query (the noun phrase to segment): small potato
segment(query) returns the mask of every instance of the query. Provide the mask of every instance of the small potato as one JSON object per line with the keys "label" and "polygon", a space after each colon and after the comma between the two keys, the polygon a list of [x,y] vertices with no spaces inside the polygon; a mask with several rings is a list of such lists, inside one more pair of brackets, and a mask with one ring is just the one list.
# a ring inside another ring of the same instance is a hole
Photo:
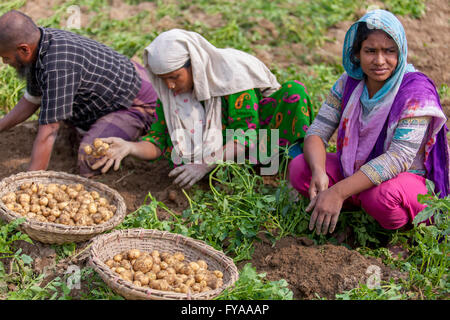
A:
{"label": "small potato", "polygon": [[115,271],[117,271],[115,272],[120,274],[125,271],[126,271],[126,269],[122,267],[117,267]]}
{"label": "small potato", "polygon": [[51,214],[51,209],[46,207],[45,208],[40,210],[42,210],[42,215],[46,217],[50,216]]}
{"label": "small potato", "polygon": [[161,258],[159,256],[157,257],[152,256],[154,263],[158,264],[159,266],[161,263]]}
{"label": "small potato", "polygon": [[197,282],[199,283],[207,278],[206,276],[207,275],[203,273],[199,273],[194,276],[194,277],[196,281]]}
{"label": "small potato", "polygon": [[36,214],[32,212],[28,212],[26,215],[26,217],[31,219],[35,218]]}
{"label": "small potato", "polygon": [[56,218],[55,216],[51,215],[50,214],[47,218],[48,221],[51,222],[55,222]]}
{"label": "small potato", "polygon": [[[155,274],[159,272],[160,270],[161,272],[161,268],[159,264],[154,263],[152,267],[152,270],[151,271],[155,273]],[[155,259],[154,257],[153,259]]]}
{"label": "small potato", "polygon": [[20,189],[23,190],[29,189],[31,187],[31,183],[24,183],[20,185]]}
{"label": "small potato", "polygon": [[148,272],[144,274],[149,278],[149,281],[156,280],[157,278],[155,273],[151,271],[152,272]]}
{"label": "small potato", "polygon": [[140,287],[143,285],[140,281],[133,281],[133,285]]}
{"label": "small potato", "polygon": [[30,208],[31,212],[37,213],[40,212],[40,206],[36,204],[33,204]]}
{"label": "small potato", "polygon": [[161,260],[163,260],[163,261],[168,257],[171,255],[167,252],[161,252],[160,255]]}
{"label": "small potato", "polygon": [[162,279],[168,276],[169,275],[167,271],[166,270],[163,270],[159,271],[156,275],[157,279]]}
{"label": "small potato", "polygon": [[90,145],[86,145],[84,148],[84,152],[88,155],[92,154],[93,151],[91,146]]}
{"label": "small potato", "polygon": [[103,218],[101,214],[97,213],[95,214],[94,215],[93,213],[92,218],[95,224],[99,224],[103,222]]}
{"label": "small potato", "polygon": [[118,262],[122,261],[123,257],[123,255],[121,254],[116,254],[113,258],[114,261]]}
{"label": "small potato", "polygon": [[160,254],[158,250],[153,250],[151,253],[151,255],[153,258],[161,256],[160,255]]}
{"label": "small potato", "polygon": [[58,204],[57,200],[53,199],[54,198],[49,198],[49,201],[47,206],[52,209],[57,208]]}
{"label": "small potato", "polygon": [[172,285],[177,282],[177,276],[174,274],[169,274],[166,278],[165,276],[165,280],[171,285]]}
{"label": "small potato", "polygon": [[[133,275],[131,271],[130,270],[126,270],[121,272],[120,271],[120,275],[122,279],[132,282],[133,280]],[[119,266],[118,270],[120,268]]]}
{"label": "small potato", "polygon": [[120,266],[127,270],[131,270],[132,268],[131,264],[128,260],[122,259],[120,262]]}
{"label": "small potato", "polygon": [[166,270],[169,275],[174,275],[176,274],[176,270],[172,267],[168,267]]}
{"label": "small potato", "polygon": [[97,139],[94,139],[93,144],[94,148],[98,149],[100,147],[103,145],[103,141],[99,138],[95,138]]}
{"label": "small potato", "polygon": [[197,263],[198,264],[200,268],[207,270],[208,266],[206,262],[203,260],[198,260]]}
{"label": "small potato", "polygon": [[189,289],[189,285],[188,287],[186,284],[182,284],[177,288],[179,288],[181,293],[186,293],[184,294],[188,293]]}
{"label": "small potato", "polygon": [[57,185],[53,183],[49,184],[48,184],[46,188],[46,192],[52,194],[54,194],[59,191],[59,189]]}
{"label": "small potato", "polygon": [[136,249],[130,249],[127,254],[129,260],[130,259],[135,259],[139,258],[141,254],[140,250]]}
{"label": "small potato", "polygon": [[114,260],[110,259],[106,261],[105,264],[110,268],[112,268],[114,265]]}
{"label": "small potato", "polygon": [[167,291],[168,291],[170,287],[167,281],[163,279],[161,280],[160,281],[160,290]]}
{"label": "small potato", "polygon": [[27,193],[23,193],[19,195],[18,200],[21,203],[30,203],[31,198],[30,195],[26,194]]}
{"label": "small potato", "polygon": [[203,280],[199,282],[199,283],[202,288],[207,287],[207,283],[206,280]]}
{"label": "small potato", "polygon": [[103,206],[104,207],[108,206],[108,202],[106,198],[102,197],[101,197],[97,199],[99,206]]}
{"label": "small potato", "polygon": [[81,184],[76,184],[74,187],[75,191],[79,192],[84,191],[84,186]]}
{"label": "small potato", "polygon": [[[61,211],[57,208],[53,208],[50,213],[57,218],[61,216]],[[70,216],[69,217],[70,219]]]}
{"label": "small potato", "polygon": [[100,194],[96,191],[91,191],[90,194],[94,200],[96,200],[100,198]]}
{"label": "small potato", "polygon": [[191,287],[194,292],[200,292],[202,288],[198,283],[196,283],[191,286]]}
{"label": "small potato", "polygon": [[183,274],[178,274],[177,276],[183,281],[181,282],[185,282],[188,278],[188,276]]}
{"label": "small potato", "polygon": [[133,269],[136,271],[141,271],[145,273],[151,270],[153,266],[153,261],[152,257],[148,256],[140,256],[142,257],[137,258],[135,263],[134,264]]}
{"label": "small potato", "polygon": [[213,272],[216,277],[219,278],[223,278],[223,274],[222,272],[218,270],[214,270]]}
{"label": "small potato", "polygon": [[151,280],[149,283],[150,288],[157,290],[160,290],[160,280]]}
{"label": "small potato", "polygon": [[207,282],[207,286],[213,289],[216,289],[218,286],[218,279],[216,278],[210,278],[205,282]]}
{"label": "small potato", "polygon": [[68,206],[69,202],[68,201],[64,201],[59,203],[58,204],[57,206],[59,210],[62,210]]}
{"label": "small potato", "polygon": [[96,207],[95,203],[90,203],[88,206],[88,210],[90,214],[95,214],[97,211],[97,205]]}
{"label": "small potato", "polygon": [[175,259],[181,262],[184,261],[185,257],[183,253],[179,252],[176,252],[173,256]]}
{"label": "small potato", "polygon": [[47,222],[47,220],[44,216],[40,215],[37,215],[36,218],[37,221],[42,222]]}
{"label": "small potato", "polygon": [[200,266],[195,262],[190,262],[189,264],[189,268],[190,266],[194,272],[194,273],[198,271],[200,268]]}
{"label": "small potato", "polygon": [[190,275],[194,274],[194,273],[193,269],[189,266],[187,266],[183,267],[180,271],[181,273],[189,276]]}
{"label": "small potato", "polygon": [[166,270],[169,266],[168,263],[167,263],[164,261],[163,260],[160,264],[160,266],[162,270]]}
{"label": "small potato", "polygon": [[189,277],[185,282],[185,284],[189,287],[191,287],[194,283],[195,285],[195,279],[193,277]]}
{"label": "small potato", "polygon": [[150,281],[149,277],[144,274],[143,274],[136,277],[135,275],[135,280],[139,281],[141,284],[142,285],[148,285]]}
{"label": "small potato", "polygon": [[175,264],[174,267],[174,268],[177,273],[181,273],[181,271],[183,268],[184,266],[185,268],[185,263],[181,262],[179,262]]}
{"label": "small potato", "polygon": [[202,287],[201,293],[202,292],[210,291],[212,289],[207,286],[203,287]]}
{"label": "small potato", "polygon": [[2,199],[2,200],[4,203],[8,203],[15,202],[17,197],[16,198],[16,194],[13,192],[9,192],[9,193],[5,195]]}
{"label": "small potato", "polygon": [[39,200],[39,204],[45,206],[47,206],[49,201],[49,199],[48,198],[43,196],[43,198],[42,196]]}

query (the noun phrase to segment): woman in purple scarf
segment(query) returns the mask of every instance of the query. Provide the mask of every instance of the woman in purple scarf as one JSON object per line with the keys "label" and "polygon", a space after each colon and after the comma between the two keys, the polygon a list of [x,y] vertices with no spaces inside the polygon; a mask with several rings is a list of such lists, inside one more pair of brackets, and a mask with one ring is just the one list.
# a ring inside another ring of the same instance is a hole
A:
{"label": "woman in purple scarf", "polygon": [[[343,50],[343,63],[346,72],[337,80],[306,135],[303,154],[292,160],[289,169],[289,178],[293,187],[311,200],[305,211],[312,211],[309,228],[323,234],[334,231],[342,206],[360,206],[386,229],[398,229],[410,223],[425,206],[417,201],[417,194],[427,194],[426,179],[432,181],[439,197],[447,197],[449,188],[449,154],[446,121],[434,83],[407,62],[407,43],[404,30],[399,20],[392,14],[383,10],[376,10],[368,13],[357,22],[351,26],[346,35]],[[337,153],[326,153],[327,143],[337,128]]]}

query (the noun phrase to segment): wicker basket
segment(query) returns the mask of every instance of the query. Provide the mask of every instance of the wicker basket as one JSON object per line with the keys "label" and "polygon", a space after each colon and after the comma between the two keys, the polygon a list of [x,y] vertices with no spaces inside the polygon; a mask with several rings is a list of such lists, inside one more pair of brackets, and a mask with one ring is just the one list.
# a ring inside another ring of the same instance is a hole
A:
{"label": "wicker basket", "polygon": [[[238,279],[238,271],[232,259],[228,257],[223,253],[200,241],[185,236],[164,231],[144,229],[131,229],[119,230],[106,234],[100,235],[93,239],[90,254],[90,264],[113,291],[127,299],[132,300],[179,300],[194,299],[202,300],[214,298]],[[208,265],[208,270],[220,270],[223,274],[223,285],[213,290],[200,293],[190,294],[186,294],[152,289],[148,287],[139,287],[134,285],[130,282],[122,279],[107,266],[104,262],[119,253],[133,248],[148,252],[155,250],[162,252],[167,252],[172,254],[178,251],[183,253],[187,262],[203,259]]]}
{"label": "wicker basket", "polygon": [[[117,209],[113,217],[106,222],[101,224],[89,226],[70,226],[61,224],[46,222],[42,222],[32,219],[28,219],[19,226],[20,230],[29,235],[31,239],[46,243],[50,243],[61,244],[71,242],[79,242],[86,241],[99,234],[105,231],[113,228],[122,222],[126,214],[126,206],[123,197],[116,191],[101,183],[76,175],[69,174],[64,172],[46,171],[31,171],[17,174],[11,176],[3,179],[0,183],[0,198],[8,193],[18,190],[19,186],[24,183],[31,182],[46,184],[52,183],[61,184],[83,184],[87,191],[96,191],[108,200],[110,204],[115,205]],[[0,201],[0,217],[8,222],[15,220],[23,216],[8,209],[0,199]]]}

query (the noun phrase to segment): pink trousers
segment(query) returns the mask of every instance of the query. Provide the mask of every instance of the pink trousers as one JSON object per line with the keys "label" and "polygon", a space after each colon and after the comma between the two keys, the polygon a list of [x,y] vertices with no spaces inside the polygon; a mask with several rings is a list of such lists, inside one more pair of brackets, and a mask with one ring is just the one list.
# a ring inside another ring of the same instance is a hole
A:
{"label": "pink trousers", "polygon": [[[361,207],[378,222],[383,228],[391,230],[401,228],[413,220],[416,215],[426,207],[417,200],[417,194],[427,194],[426,181],[424,177],[409,172],[399,173],[398,176],[353,196],[349,198],[344,202],[344,206],[354,206]],[[292,160],[289,166],[289,179],[293,187],[301,194],[306,197],[309,197],[308,191],[311,178],[311,171],[302,154]],[[326,172],[329,178],[329,188],[344,178],[340,169],[339,161],[335,153],[327,153],[326,162]]]}

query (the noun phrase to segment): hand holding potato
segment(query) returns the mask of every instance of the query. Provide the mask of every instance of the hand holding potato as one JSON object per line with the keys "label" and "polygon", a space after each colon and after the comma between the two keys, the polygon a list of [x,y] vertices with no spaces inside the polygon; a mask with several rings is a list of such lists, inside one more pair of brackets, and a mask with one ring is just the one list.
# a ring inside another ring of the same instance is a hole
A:
{"label": "hand holding potato", "polygon": [[128,155],[132,152],[132,142],[126,141],[120,138],[116,137],[112,137],[108,138],[102,138],[103,142],[109,143],[109,148],[101,159],[93,164],[91,167],[94,170],[96,170],[103,166],[101,170],[102,173],[106,173],[111,167],[114,163],[114,170],[116,171],[119,169],[121,161]]}

